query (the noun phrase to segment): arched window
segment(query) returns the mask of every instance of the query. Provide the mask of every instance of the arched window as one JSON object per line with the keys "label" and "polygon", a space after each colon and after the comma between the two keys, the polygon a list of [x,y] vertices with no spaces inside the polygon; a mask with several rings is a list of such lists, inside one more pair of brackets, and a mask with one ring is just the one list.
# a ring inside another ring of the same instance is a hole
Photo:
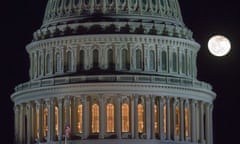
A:
{"label": "arched window", "polygon": [[38,74],[41,75],[42,73],[42,57],[41,53],[39,53],[38,60]]}
{"label": "arched window", "polygon": [[154,108],[154,127],[155,133],[156,133],[160,132],[158,130],[158,107],[155,103]]}
{"label": "arched window", "polygon": [[185,75],[186,71],[186,60],[184,54],[182,54],[182,73],[184,73]]}
{"label": "arched window", "polygon": [[189,123],[190,122],[189,119],[189,108],[185,107],[185,113],[184,117],[185,129],[185,136],[188,137],[189,136],[189,132],[190,128]]}
{"label": "arched window", "polygon": [[78,6],[80,0],[76,0],[74,1],[76,6]]}
{"label": "arched window", "polygon": [[165,71],[167,70],[167,55],[166,51],[162,51],[162,70]]}
{"label": "arched window", "polygon": [[99,55],[98,50],[95,49],[93,52],[93,67],[98,67],[98,65]]}
{"label": "arched window", "polygon": [[154,70],[155,68],[155,64],[156,66],[155,61],[155,54],[153,50],[151,50],[150,53],[150,70]]}
{"label": "arched window", "polygon": [[113,51],[114,50],[110,49],[108,51],[108,68],[111,68],[109,69],[113,68],[114,63],[113,62]]}
{"label": "arched window", "polygon": [[163,118],[164,116],[163,120],[164,118],[164,132],[166,135],[167,129],[167,119],[166,121],[167,117],[167,111],[166,104],[164,104],[163,110],[164,110],[163,114],[164,114]]}
{"label": "arched window", "polygon": [[97,104],[93,104],[92,107],[92,128],[91,126],[92,130],[92,133],[99,133],[99,105]]}
{"label": "arched window", "polygon": [[72,71],[73,63],[73,58],[72,53],[73,52],[69,51],[67,53],[67,69],[68,73],[70,71]]}
{"label": "arched window", "polygon": [[176,135],[179,136],[180,134],[180,112],[178,104],[175,109],[175,119],[176,117],[175,122],[176,126],[175,129]]}
{"label": "arched window", "polygon": [[124,49],[122,51],[122,69],[127,69],[127,60],[128,62],[127,55],[127,51],[128,50]]}
{"label": "arched window", "polygon": [[137,50],[136,51],[136,69],[141,69],[142,67],[142,53],[140,49],[139,49]]}
{"label": "arched window", "polygon": [[51,63],[50,54],[47,54],[46,57],[46,72],[48,75],[51,71]]}
{"label": "arched window", "polygon": [[79,133],[83,133],[82,132],[83,128],[82,130],[83,124],[83,105],[81,104],[79,104],[77,108],[77,130]]}
{"label": "arched window", "polygon": [[56,72],[60,72],[61,70],[61,57],[59,52],[57,52],[56,55]]}
{"label": "arched window", "polygon": [[144,108],[142,104],[138,104],[138,131],[139,133],[143,133],[144,129]]}
{"label": "arched window", "polygon": [[122,132],[129,132],[129,105],[125,103],[122,105]]}
{"label": "arched window", "polygon": [[43,132],[45,138],[47,136],[48,128],[48,109],[46,108],[44,108],[43,119]]}
{"label": "arched window", "polygon": [[162,6],[164,6],[164,0],[160,0],[161,7]]}
{"label": "arched window", "polygon": [[177,72],[177,56],[176,52],[173,52],[172,56],[173,60],[173,72]]}
{"label": "arched window", "polygon": [[114,132],[114,105],[112,104],[108,104],[107,107],[107,132]]}
{"label": "arched window", "polygon": [[79,66],[80,70],[83,70],[84,68],[84,52],[85,51],[81,50],[79,56]]}
{"label": "arched window", "polygon": [[55,131],[56,135],[59,135],[58,125],[59,125],[58,119],[58,115],[59,111],[57,106],[55,106]]}

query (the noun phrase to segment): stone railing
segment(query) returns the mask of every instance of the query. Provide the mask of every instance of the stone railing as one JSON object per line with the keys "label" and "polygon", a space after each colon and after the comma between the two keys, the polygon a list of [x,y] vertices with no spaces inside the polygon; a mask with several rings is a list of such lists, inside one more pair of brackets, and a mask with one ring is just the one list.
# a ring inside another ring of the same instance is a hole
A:
{"label": "stone railing", "polygon": [[152,76],[132,75],[95,75],[93,76],[74,76],[55,78],[45,79],[41,80],[31,81],[21,84],[20,84],[14,88],[16,92],[29,89],[32,88],[36,88],[48,86],[52,86],[68,84],[91,82],[121,82],[140,83],[149,83],[164,84],[181,86],[186,87],[200,88],[201,89],[212,90],[212,86],[208,84],[194,79],[189,79],[179,78],[160,76]]}

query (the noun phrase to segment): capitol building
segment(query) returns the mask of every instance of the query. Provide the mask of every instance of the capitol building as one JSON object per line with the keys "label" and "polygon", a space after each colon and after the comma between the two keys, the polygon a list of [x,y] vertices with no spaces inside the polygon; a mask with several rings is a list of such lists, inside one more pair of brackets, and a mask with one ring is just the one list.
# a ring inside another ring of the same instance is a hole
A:
{"label": "capitol building", "polygon": [[[197,80],[197,56],[200,46],[193,38],[193,33],[184,24],[178,0],[48,0],[42,25],[39,29],[34,32],[32,41],[26,47],[29,57],[30,66],[29,71],[29,81],[16,86],[11,98],[14,103],[15,119],[15,144],[66,144],[65,137],[68,144],[213,144],[213,102],[216,97],[210,84]],[[70,136],[66,137],[65,128],[70,127]]]}

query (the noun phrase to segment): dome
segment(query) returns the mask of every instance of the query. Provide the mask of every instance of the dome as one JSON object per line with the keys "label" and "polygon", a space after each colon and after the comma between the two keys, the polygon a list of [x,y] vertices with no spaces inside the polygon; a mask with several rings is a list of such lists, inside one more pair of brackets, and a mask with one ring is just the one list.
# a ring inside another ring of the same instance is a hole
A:
{"label": "dome", "polygon": [[56,25],[62,23],[72,23],[78,21],[141,21],[159,23],[171,23],[171,24],[183,26],[183,23],[180,10],[179,5],[177,0],[117,0],[59,0],[49,0],[47,6],[44,19],[43,26],[44,27],[51,25]]}
{"label": "dome", "polygon": [[178,0],[48,0],[43,24],[33,35],[33,41],[26,46],[30,61],[30,67],[29,71],[30,81],[17,85],[11,98],[15,105],[15,143],[22,144],[31,143],[51,144],[64,143],[78,144],[82,143],[87,144],[183,144],[213,144],[212,116],[213,108],[213,101],[216,96],[209,84],[197,80],[197,55],[200,45],[192,39],[192,33],[183,23],[179,6]]}

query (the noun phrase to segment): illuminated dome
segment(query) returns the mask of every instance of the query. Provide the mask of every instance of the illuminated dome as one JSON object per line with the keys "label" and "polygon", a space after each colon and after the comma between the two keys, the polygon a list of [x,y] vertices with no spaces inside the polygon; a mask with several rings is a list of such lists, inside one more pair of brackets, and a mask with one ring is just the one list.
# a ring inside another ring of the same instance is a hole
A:
{"label": "illuminated dome", "polygon": [[43,144],[56,144],[65,139],[65,126],[71,127],[71,135],[66,139],[72,144],[130,144],[134,143],[143,144],[213,144],[212,133],[212,119],[213,101],[216,96],[209,84],[197,80],[197,55],[200,45],[193,40],[191,31],[184,25],[177,0],[53,0],[48,0],[44,18],[42,26],[33,34],[33,41],[25,47],[30,57],[29,81],[18,85],[11,97],[15,105],[15,139],[18,144],[30,144],[36,142]]}

